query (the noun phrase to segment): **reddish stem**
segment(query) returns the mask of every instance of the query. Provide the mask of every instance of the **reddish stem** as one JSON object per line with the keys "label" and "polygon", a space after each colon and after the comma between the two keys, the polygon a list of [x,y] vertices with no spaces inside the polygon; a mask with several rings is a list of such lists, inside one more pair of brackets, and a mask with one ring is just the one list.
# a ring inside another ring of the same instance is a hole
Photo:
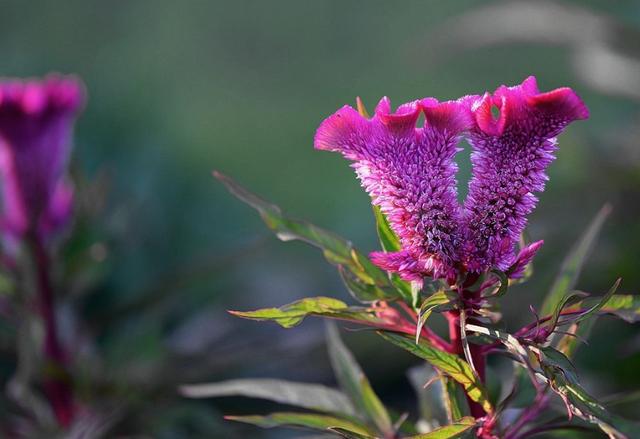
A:
{"label": "reddish stem", "polygon": [[66,358],[59,340],[55,316],[54,294],[50,277],[50,261],[44,245],[40,237],[36,236],[30,241],[37,275],[39,309],[44,325],[45,333],[44,348],[44,356],[47,363],[43,385],[45,393],[60,425],[66,427],[70,425],[74,417],[73,396],[69,377],[65,370]]}

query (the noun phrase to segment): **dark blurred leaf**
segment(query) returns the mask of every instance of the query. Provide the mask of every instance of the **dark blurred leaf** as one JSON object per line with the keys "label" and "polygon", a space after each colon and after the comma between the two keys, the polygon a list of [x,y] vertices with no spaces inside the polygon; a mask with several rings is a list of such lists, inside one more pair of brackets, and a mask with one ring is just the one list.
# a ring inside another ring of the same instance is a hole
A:
{"label": "dark blurred leaf", "polygon": [[369,381],[353,356],[341,340],[337,327],[333,324],[327,325],[327,334],[328,348],[332,366],[335,374],[340,385],[344,392],[349,396],[361,415],[378,428],[380,432],[387,436],[393,432],[392,422],[386,409],[372,388]]}
{"label": "dark blurred leaf", "polygon": [[331,428],[341,428],[356,433],[367,435],[373,434],[366,427],[355,422],[337,417],[308,413],[278,412],[263,416],[256,415],[242,416],[225,416],[225,419],[235,421],[251,424],[265,428],[270,428],[282,426],[304,427],[316,430],[325,431]]}
{"label": "dark blurred leaf", "polygon": [[276,402],[324,412],[355,416],[355,410],[349,399],[341,391],[317,384],[292,382],[278,379],[239,379],[212,383],[185,385],[180,387],[181,395],[192,398],[202,398],[232,396],[241,396],[265,399]]}
{"label": "dark blurred leaf", "polygon": [[543,367],[551,367],[562,373],[567,380],[572,383],[578,383],[578,376],[574,365],[563,353],[551,347],[534,348],[539,350],[541,353],[540,361]]}
{"label": "dark blurred leaf", "polygon": [[605,204],[591,222],[587,229],[574,246],[564,260],[560,270],[552,286],[543,303],[541,312],[543,316],[550,315],[565,296],[574,288],[582,268],[604,223],[611,211],[611,207],[607,204]]}
{"label": "dark blurred leaf", "polygon": [[273,321],[286,328],[294,327],[303,321],[305,317],[312,315],[343,319],[353,321],[358,321],[370,323],[375,323],[377,320],[368,308],[356,307],[350,307],[345,303],[339,300],[327,297],[315,297],[302,299],[283,306],[279,308],[268,308],[245,312],[237,311],[229,311],[230,313],[239,317],[260,321],[268,320]]}
{"label": "dark blurred leaf", "polygon": [[304,241],[321,249],[326,259],[331,263],[349,270],[353,274],[355,279],[369,285],[375,285],[380,287],[374,290],[379,296],[372,300],[389,299],[398,298],[398,293],[390,282],[386,273],[375,265],[364,255],[354,248],[351,242],[342,238],[335,234],[307,222],[286,217],[278,206],[267,202],[249,191],[230,178],[218,172],[214,172],[214,176],[225,185],[228,190],[238,198],[257,210],[265,223],[282,241],[297,240]]}
{"label": "dark blurred leaf", "polygon": [[429,433],[412,436],[407,439],[448,439],[459,438],[466,432],[473,428],[476,423],[475,419],[471,417],[466,417],[461,419],[457,422],[437,429]]}
{"label": "dark blurred leaf", "polygon": [[455,380],[463,386],[470,399],[480,404],[486,412],[490,413],[493,409],[489,400],[487,392],[485,388],[472,371],[468,363],[456,355],[438,349],[424,341],[417,344],[409,337],[388,332],[380,332],[380,335],[388,341],[404,349],[425,360]]}

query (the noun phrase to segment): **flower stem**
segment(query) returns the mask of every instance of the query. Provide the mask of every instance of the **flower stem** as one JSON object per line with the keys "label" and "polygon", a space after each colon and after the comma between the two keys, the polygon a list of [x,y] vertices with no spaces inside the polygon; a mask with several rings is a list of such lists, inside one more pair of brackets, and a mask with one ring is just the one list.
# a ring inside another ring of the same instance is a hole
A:
{"label": "flower stem", "polygon": [[40,236],[35,236],[30,240],[32,254],[34,261],[37,278],[38,296],[38,308],[44,325],[45,333],[43,352],[46,364],[43,384],[44,390],[58,422],[63,428],[70,425],[74,417],[73,394],[69,375],[66,370],[66,357],[59,340],[55,316],[54,294],[50,274],[50,258]]}

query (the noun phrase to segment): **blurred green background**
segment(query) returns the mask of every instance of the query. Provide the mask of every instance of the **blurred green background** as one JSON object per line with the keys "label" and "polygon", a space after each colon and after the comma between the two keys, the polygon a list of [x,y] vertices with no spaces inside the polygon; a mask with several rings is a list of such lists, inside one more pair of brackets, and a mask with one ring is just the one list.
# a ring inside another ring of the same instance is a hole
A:
{"label": "blurred green background", "polygon": [[[601,294],[621,275],[624,292],[640,291],[640,2],[616,0],[551,2],[421,1],[237,1],[171,0],[114,2],[79,0],[59,2],[4,0],[0,5],[0,74],[7,76],[39,76],[51,71],[81,75],[91,97],[77,128],[73,170],[86,214],[64,250],[77,265],[67,264],[65,286],[66,331],[86,335],[86,346],[79,348],[88,382],[95,378],[104,385],[84,396],[89,400],[108,400],[119,409],[114,434],[156,437],[285,438],[304,434],[262,430],[223,422],[222,413],[266,412],[274,405],[232,398],[192,401],[178,396],[177,384],[253,376],[271,376],[332,384],[320,322],[310,320],[293,330],[235,319],[224,311],[277,305],[310,295],[327,295],[350,300],[337,275],[316,250],[299,243],[281,243],[269,234],[253,211],[236,201],[210,176],[213,168],[225,172],[296,217],[308,219],[351,239],[360,248],[370,252],[377,244],[369,202],[346,162],[337,155],[313,151],[311,138],[322,119],[359,95],[371,110],[380,97],[387,94],[395,104],[426,96],[449,99],[517,83],[534,73],[542,90],[571,85],[592,110],[590,120],[573,124],[561,137],[558,159],[550,168],[550,183],[529,223],[530,237],[547,241],[536,261],[534,281],[514,289],[503,302],[508,329],[532,320],[527,304],[539,305],[563,257],[599,208],[608,201],[614,208],[578,285],[581,290]],[[638,328],[603,318],[577,362],[589,389],[598,396],[640,386],[640,340]],[[399,411],[410,409],[415,401],[403,371],[417,361],[368,333],[344,334],[382,398]],[[469,180],[468,148],[459,158],[461,186]],[[106,203],[101,211],[95,206],[104,194]],[[5,358],[2,370],[11,370]]]}

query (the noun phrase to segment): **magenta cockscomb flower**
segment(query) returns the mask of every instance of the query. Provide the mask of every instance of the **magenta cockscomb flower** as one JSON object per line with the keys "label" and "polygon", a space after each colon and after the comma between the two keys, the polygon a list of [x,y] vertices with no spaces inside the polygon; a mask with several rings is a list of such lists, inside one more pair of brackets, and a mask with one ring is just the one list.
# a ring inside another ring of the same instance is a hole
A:
{"label": "magenta cockscomb flower", "polygon": [[[541,245],[541,240],[526,248],[516,258],[515,245],[526,224],[526,215],[532,211],[537,201],[533,193],[543,190],[546,178],[545,169],[554,158],[555,138],[572,120],[588,118],[588,110],[572,89],[562,88],[546,93],[539,93],[534,77],[530,77],[517,87],[499,87],[493,95],[473,96],[441,103],[430,98],[403,104],[392,114],[388,98],[381,99],[372,118],[364,117],[347,105],[324,121],[316,132],[315,145],[317,149],[341,152],[353,165],[365,189],[387,217],[392,229],[400,239],[402,250],[394,253],[375,252],[371,255],[374,262],[383,269],[399,273],[406,280],[421,281],[423,277],[454,277],[457,271],[482,272],[494,268],[510,271],[512,277],[520,276]],[[473,177],[469,184],[469,193],[462,207],[458,202],[455,176],[457,169],[454,158],[459,140],[466,134],[472,146]],[[426,118],[424,127],[416,128],[416,121],[422,111]],[[493,107],[500,111],[497,117],[492,116]]]}
{"label": "magenta cockscomb flower", "polygon": [[[403,249],[395,253],[376,252],[372,254],[373,261],[382,268],[399,273],[406,280],[421,281],[424,276],[443,277],[454,274],[454,263],[458,261],[463,237],[461,224],[462,212],[458,202],[455,175],[457,168],[454,158],[461,133],[469,128],[473,122],[465,100],[439,103],[433,98],[403,104],[392,114],[388,98],[382,98],[372,118],[364,118],[353,107],[345,106],[321,124],[315,138],[315,148],[323,150],[338,151],[354,162],[353,166],[365,189],[387,217],[391,227],[398,236]],[[421,112],[425,113],[426,121],[424,127],[416,128],[416,122]]]}
{"label": "magenta cockscomb flower", "polygon": [[70,216],[72,201],[72,189],[65,180],[65,172],[70,150],[71,136],[74,121],[84,102],[84,88],[76,78],[51,75],[42,81],[0,80],[0,175],[2,179],[2,224],[4,233],[14,239],[29,233],[48,234],[65,223]]}
{"label": "magenta cockscomb flower", "polygon": [[[468,136],[472,147],[473,176],[469,184],[469,193],[464,205],[464,216],[467,229],[465,263],[471,271],[480,272],[495,267],[505,270],[514,262],[514,247],[527,223],[526,216],[534,209],[537,199],[532,193],[542,191],[547,177],[544,171],[555,157],[556,137],[571,121],[588,118],[588,110],[579,97],[568,87],[540,94],[534,77],[529,77],[520,85],[513,87],[499,87],[493,95],[487,94],[472,105],[474,124]],[[496,118],[492,115],[493,107],[500,111]]]}

